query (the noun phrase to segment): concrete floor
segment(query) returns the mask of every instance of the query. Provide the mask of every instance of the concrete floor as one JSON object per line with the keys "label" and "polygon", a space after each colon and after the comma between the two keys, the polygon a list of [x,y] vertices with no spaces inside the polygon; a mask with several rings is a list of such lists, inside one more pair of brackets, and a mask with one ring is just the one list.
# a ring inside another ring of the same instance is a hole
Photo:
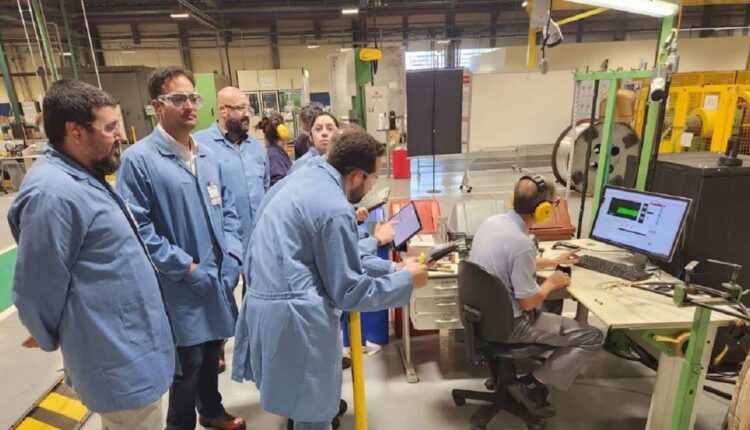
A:
{"label": "concrete floor", "polygon": [[[487,375],[486,368],[473,368],[466,363],[462,345],[454,341],[450,331],[441,334],[414,338],[412,352],[421,382],[409,385],[405,380],[398,350],[400,340],[394,339],[378,353],[365,358],[368,422],[370,429],[467,429],[470,415],[477,409],[471,402],[460,408],[453,404],[450,392],[453,388],[483,390],[483,382]],[[557,416],[549,421],[548,429],[635,430],[644,428],[656,373],[638,364],[602,352],[593,363],[586,368],[573,387],[567,392],[552,391],[551,398],[557,409]],[[0,428],[8,428],[60,376],[61,360],[58,353],[43,353],[37,350],[25,350],[19,346],[26,333],[12,310],[0,316],[0,379]],[[474,188],[471,194],[461,193],[458,188],[462,179],[463,163],[451,160],[438,164],[435,186],[443,192],[435,195],[426,192],[433,187],[428,161],[420,163],[420,177],[416,177],[416,165],[411,180],[380,180],[380,186],[389,185],[392,189],[392,198],[425,198],[434,196],[440,200],[443,214],[448,215],[454,203],[466,199],[492,198],[506,200],[519,173],[508,169],[480,169],[472,174]],[[239,384],[231,381],[226,371],[220,378],[220,387],[227,410],[246,419],[251,430],[277,430],[285,428],[285,420],[260,409],[258,391],[251,383]],[[697,430],[714,430],[720,428],[729,402],[710,394],[705,394],[699,399]],[[488,429],[526,429],[522,423],[506,413],[501,413],[489,424]],[[351,373],[345,372],[342,394],[352,408]],[[4,221],[0,221],[0,250],[13,243]],[[578,196],[571,196],[569,207],[572,221],[576,224],[578,209]],[[351,410],[342,418],[342,429],[354,429],[353,414]],[[84,426],[84,430],[99,430],[101,426],[98,418],[92,418]],[[10,197],[0,197],[0,215],[5,216]],[[231,340],[227,349],[229,366],[232,360]],[[718,388],[731,392],[731,387],[718,384]],[[539,173],[549,173],[549,169],[539,168]],[[567,304],[566,313],[572,310],[571,304]],[[595,317],[590,322],[601,325]]]}

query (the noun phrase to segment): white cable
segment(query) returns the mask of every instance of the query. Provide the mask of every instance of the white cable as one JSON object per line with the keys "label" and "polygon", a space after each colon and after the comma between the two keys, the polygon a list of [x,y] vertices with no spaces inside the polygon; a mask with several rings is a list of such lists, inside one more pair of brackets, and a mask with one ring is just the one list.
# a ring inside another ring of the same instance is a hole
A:
{"label": "white cable", "polygon": [[572,137],[570,142],[566,180],[566,185],[565,196],[566,202],[569,198],[569,196],[572,186],[572,174],[575,148],[575,144],[577,137],[577,128],[576,113],[578,108],[578,104],[581,82],[579,81],[575,81],[574,86],[574,93],[573,106],[571,116],[571,129]]}
{"label": "white cable", "polygon": [[102,86],[99,74],[98,66],[92,40],[88,21],[85,7],[84,0],[81,0],[81,5],[89,43],[96,76],[98,84],[99,89],[102,89]]}
{"label": "white cable", "polygon": [[33,52],[31,44],[26,25],[25,19],[21,5],[20,0],[17,0],[18,7],[21,20],[27,42],[29,53],[33,66],[35,75],[40,81],[41,86],[44,88],[47,86],[46,77],[46,73],[44,78],[40,77],[37,71],[38,67],[35,61]]}

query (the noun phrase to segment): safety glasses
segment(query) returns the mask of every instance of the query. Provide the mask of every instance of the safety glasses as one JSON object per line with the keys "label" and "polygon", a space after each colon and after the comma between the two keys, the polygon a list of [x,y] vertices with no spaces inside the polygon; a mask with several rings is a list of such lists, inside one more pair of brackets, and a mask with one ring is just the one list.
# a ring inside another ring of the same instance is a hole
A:
{"label": "safety glasses", "polygon": [[203,103],[203,97],[197,93],[169,93],[171,94],[161,95],[157,99],[163,103],[167,103],[176,108],[183,108],[188,101],[199,110]]}

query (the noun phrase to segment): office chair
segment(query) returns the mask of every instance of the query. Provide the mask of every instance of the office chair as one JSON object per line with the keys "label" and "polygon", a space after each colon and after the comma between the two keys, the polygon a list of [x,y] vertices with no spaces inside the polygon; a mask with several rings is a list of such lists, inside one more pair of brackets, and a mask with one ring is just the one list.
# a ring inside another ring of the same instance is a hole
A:
{"label": "office chair", "polygon": [[484,384],[491,392],[484,392],[455,389],[451,391],[456,406],[463,406],[467,399],[488,402],[470,417],[470,430],[484,430],[491,419],[503,409],[526,422],[528,430],[543,430],[546,425],[546,418],[534,415],[512,397],[507,389],[508,385],[516,381],[516,374],[514,360],[535,357],[554,347],[541,344],[509,344],[503,343],[512,333],[514,322],[513,308],[510,293],[499,279],[478,265],[467,260],[459,262],[458,275],[458,291],[462,322],[465,328],[466,354],[468,361],[473,365],[488,364],[492,377]]}

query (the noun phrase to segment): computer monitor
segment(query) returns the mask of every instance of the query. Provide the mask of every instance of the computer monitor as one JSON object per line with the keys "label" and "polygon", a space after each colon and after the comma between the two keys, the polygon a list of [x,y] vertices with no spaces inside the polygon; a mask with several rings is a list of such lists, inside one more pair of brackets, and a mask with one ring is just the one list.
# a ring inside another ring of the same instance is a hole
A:
{"label": "computer monitor", "polygon": [[691,199],[610,186],[604,188],[602,201],[590,235],[592,239],[627,249],[658,260],[671,261],[691,203]]}

